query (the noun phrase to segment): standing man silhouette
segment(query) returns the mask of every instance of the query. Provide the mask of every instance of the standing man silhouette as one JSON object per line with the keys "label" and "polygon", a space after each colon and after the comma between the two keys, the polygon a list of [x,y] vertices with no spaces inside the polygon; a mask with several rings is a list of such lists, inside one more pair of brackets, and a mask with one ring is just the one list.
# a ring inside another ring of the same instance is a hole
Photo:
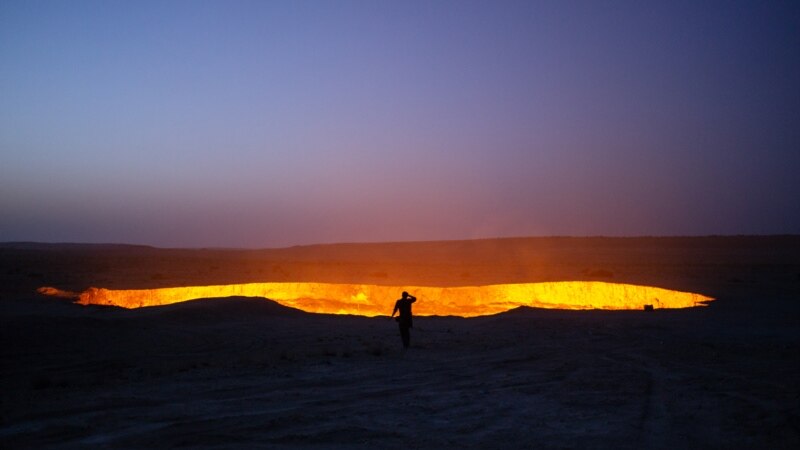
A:
{"label": "standing man silhouette", "polygon": [[417,298],[404,291],[401,299],[397,300],[392,314],[390,319],[399,311],[399,317],[396,319],[399,324],[400,333],[404,348],[408,348],[410,345],[410,335],[409,330],[413,327],[412,318],[412,303],[416,302]]}

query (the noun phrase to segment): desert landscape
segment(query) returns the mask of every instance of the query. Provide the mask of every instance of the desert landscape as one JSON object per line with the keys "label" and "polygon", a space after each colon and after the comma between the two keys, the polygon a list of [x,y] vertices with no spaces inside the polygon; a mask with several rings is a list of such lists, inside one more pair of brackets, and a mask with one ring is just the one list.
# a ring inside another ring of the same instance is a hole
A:
{"label": "desert landscape", "polygon": [[[164,249],[139,246],[14,243],[0,245],[0,335],[1,351],[0,445],[4,448],[223,448],[248,447],[279,448],[796,448],[800,443],[800,362],[800,236],[740,237],[673,238],[529,238],[462,241],[319,245],[264,250]],[[409,350],[402,349],[396,323],[387,319],[399,294],[385,299],[386,315],[374,317],[308,313],[261,298],[236,297],[205,299],[134,309],[73,303],[72,299],[38,294],[43,285],[78,293],[90,288],[141,289],[276,282],[355,283],[384,286],[475,286],[565,281],[596,281],[658,287],[700,294],[716,299],[705,307],[624,311],[521,308],[481,317],[416,316]]]}
{"label": "desert landscape", "polygon": [[0,449],[178,448],[360,449],[569,449],[800,449],[800,132],[800,2],[458,1],[3,1],[0,8]]}

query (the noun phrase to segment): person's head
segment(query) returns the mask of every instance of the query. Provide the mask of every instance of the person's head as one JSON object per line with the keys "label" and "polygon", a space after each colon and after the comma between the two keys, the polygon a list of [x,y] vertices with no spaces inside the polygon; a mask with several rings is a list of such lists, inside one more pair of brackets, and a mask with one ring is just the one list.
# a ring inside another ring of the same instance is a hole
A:
{"label": "person's head", "polygon": [[402,293],[402,298],[405,299],[408,297],[408,292],[404,291]]}

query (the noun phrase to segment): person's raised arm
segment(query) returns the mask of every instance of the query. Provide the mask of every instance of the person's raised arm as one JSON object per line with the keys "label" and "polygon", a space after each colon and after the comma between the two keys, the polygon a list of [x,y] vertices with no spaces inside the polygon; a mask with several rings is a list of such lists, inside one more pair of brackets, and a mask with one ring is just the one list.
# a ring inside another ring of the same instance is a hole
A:
{"label": "person's raised arm", "polygon": [[411,303],[412,303],[416,302],[417,298],[416,297],[409,294],[408,297],[409,298]]}

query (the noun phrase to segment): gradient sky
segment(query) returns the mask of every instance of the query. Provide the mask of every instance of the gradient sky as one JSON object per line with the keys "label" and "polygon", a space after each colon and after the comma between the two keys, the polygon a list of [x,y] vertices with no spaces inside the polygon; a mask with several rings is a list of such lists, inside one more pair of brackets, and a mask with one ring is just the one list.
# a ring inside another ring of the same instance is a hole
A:
{"label": "gradient sky", "polygon": [[311,243],[449,239],[538,235],[680,235],[800,233],[800,2],[756,1],[572,2],[184,1],[4,1],[0,3],[0,241],[124,242],[165,246],[282,246]]}

